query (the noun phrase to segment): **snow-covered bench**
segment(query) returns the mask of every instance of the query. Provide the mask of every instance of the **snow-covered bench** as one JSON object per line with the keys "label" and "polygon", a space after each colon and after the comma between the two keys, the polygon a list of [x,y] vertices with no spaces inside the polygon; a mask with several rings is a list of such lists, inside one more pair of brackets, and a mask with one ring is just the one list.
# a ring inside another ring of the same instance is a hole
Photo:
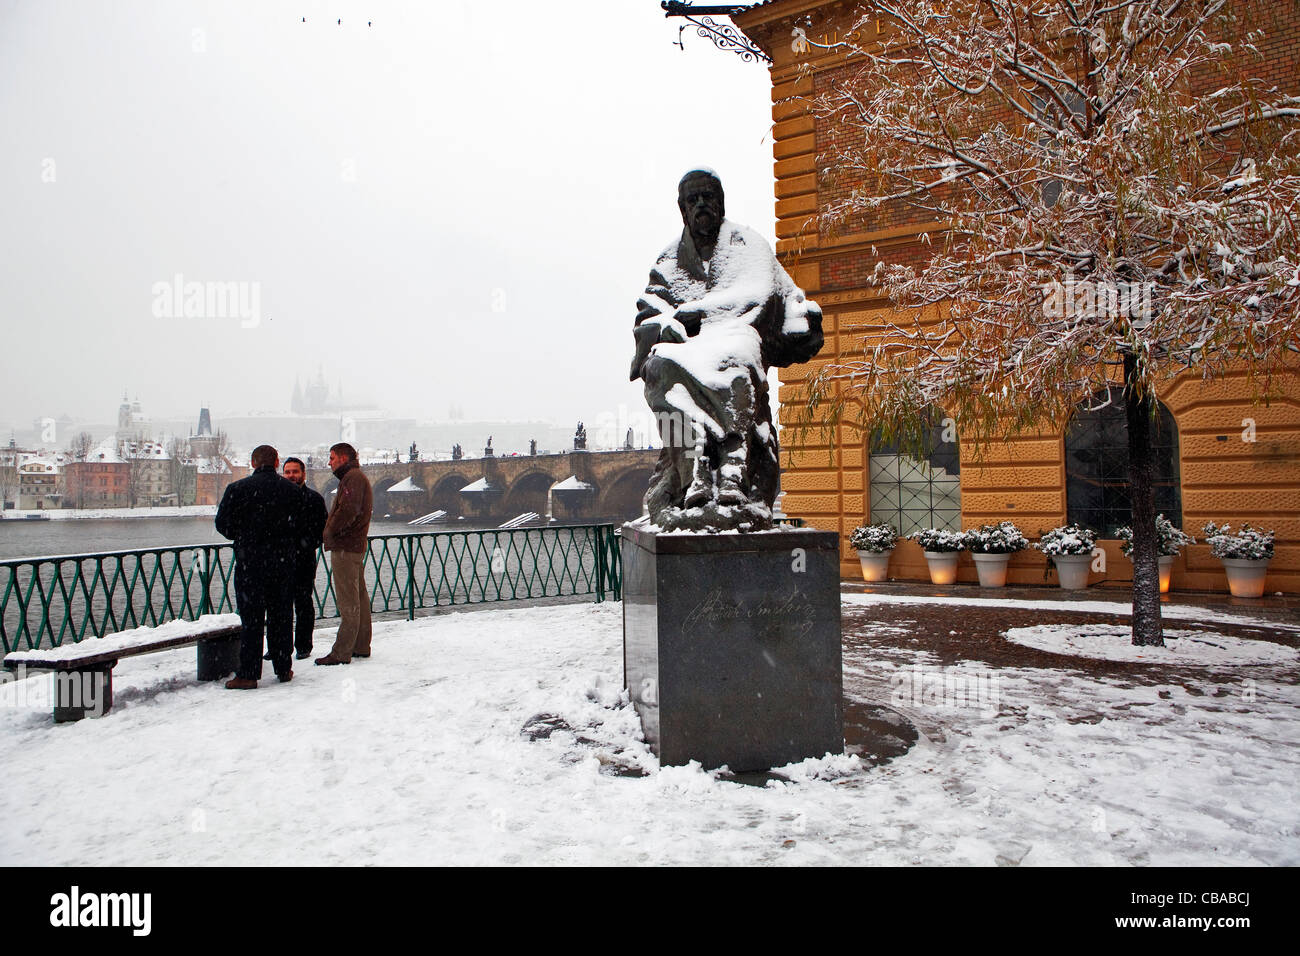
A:
{"label": "snow-covered bench", "polygon": [[4,668],[11,671],[54,670],[53,715],[56,722],[75,721],[87,716],[96,717],[105,715],[112,707],[112,671],[119,659],[193,644],[197,645],[197,676],[200,681],[216,680],[237,670],[241,629],[238,614],[204,615],[195,621],[176,620],[154,627],[141,627],[98,638],[52,648],[10,652],[3,659]]}

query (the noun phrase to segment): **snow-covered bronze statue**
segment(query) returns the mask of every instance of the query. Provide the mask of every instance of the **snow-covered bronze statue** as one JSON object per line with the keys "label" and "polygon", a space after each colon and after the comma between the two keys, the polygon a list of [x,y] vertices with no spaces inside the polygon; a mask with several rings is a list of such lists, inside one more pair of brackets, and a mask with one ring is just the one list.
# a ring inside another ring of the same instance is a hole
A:
{"label": "snow-covered bronze statue", "polygon": [[821,309],[795,285],[761,235],[724,219],[724,194],[720,179],[710,169],[689,170],[680,182],[678,203],[685,229],[657,258],[635,320],[636,351],[630,379],[644,379],[646,399],[657,420],[664,447],[644,499],[651,523],[665,529],[757,531],[772,527],[771,507],[779,485],[778,441],[771,416],[766,369],[808,361],[823,345]]}

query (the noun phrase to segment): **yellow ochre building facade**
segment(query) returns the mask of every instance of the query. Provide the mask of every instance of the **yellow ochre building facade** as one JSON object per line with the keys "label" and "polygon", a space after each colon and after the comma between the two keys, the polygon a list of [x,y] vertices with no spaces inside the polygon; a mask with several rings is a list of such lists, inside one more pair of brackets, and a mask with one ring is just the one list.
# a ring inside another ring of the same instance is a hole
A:
{"label": "yellow ochre building facade", "polygon": [[[810,0],[774,0],[733,16],[735,24],[771,56],[777,252],[794,279],[824,310],[825,347],[816,360],[781,372],[783,510],[808,525],[842,534],[841,575],[861,577],[857,557],[846,536],[857,525],[889,521],[905,533],[917,527],[967,528],[1011,519],[1030,537],[1075,519],[1100,531],[1106,571],[1090,575],[1092,586],[1129,587],[1132,568],[1112,532],[1123,512],[1126,479],[1115,458],[1124,441],[1122,414],[1078,412],[1066,428],[1045,427],[988,448],[978,459],[957,431],[924,462],[871,445],[862,428],[840,423],[831,434],[797,429],[805,381],[824,364],[862,356],[862,344],[897,316],[869,277],[881,257],[895,263],[920,255],[919,235],[936,227],[913,213],[888,210],[866,231],[826,235],[815,224],[837,189],[819,169],[818,156],[836,130],[824,128],[800,98],[810,96],[845,67],[843,55],[798,43],[798,30],[819,42],[833,41],[853,27],[853,3]],[[1156,507],[1198,540],[1174,561],[1172,590],[1228,591],[1223,566],[1202,540],[1205,522],[1249,524],[1277,533],[1265,593],[1300,594],[1300,374],[1275,377],[1268,404],[1253,404],[1245,381],[1230,374],[1205,384],[1194,372],[1167,382],[1158,392],[1163,423]],[[1269,36],[1257,75],[1285,87],[1300,87],[1300,4],[1245,0],[1255,24]],[[889,569],[892,579],[929,581],[926,562],[915,543],[900,540]],[[1008,584],[1044,584],[1045,559],[1033,549],[1012,557]],[[963,553],[958,581],[976,582],[974,563]]]}

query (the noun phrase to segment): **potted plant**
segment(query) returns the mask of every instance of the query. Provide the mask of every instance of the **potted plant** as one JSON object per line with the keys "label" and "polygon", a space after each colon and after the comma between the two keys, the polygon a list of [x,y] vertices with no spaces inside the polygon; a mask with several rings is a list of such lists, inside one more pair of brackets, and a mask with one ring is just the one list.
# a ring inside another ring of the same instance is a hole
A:
{"label": "potted plant", "polygon": [[1029,547],[1029,541],[1015,524],[1009,521],[1003,521],[996,525],[987,525],[965,532],[964,541],[966,549],[970,551],[976,567],[981,587],[1004,587],[1006,582],[1007,568],[1011,555]]}
{"label": "potted plant", "polygon": [[1274,554],[1274,531],[1264,532],[1245,523],[1239,532],[1232,532],[1230,525],[1216,526],[1212,521],[1203,527],[1203,532],[1214,556],[1219,557],[1224,566],[1231,594],[1235,597],[1257,598],[1263,595],[1267,567]]}
{"label": "potted plant", "polygon": [[1048,564],[1056,567],[1061,587],[1065,589],[1083,589],[1088,586],[1089,566],[1095,546],[1096,534],[1092,530],[1073,524],[1055,528],[1050,531],[1040,531],[1040,541],[1032,546],[1048,557]]}
{"label": "potted plant", "polygon": [[898,537],[896,529],[890,524],[879,524],[870,526],[858,526],[849,535],[850,545],[858,552],[864,580],[870,582],[886,580],[888,565]]}
{"label": "potted plant", "polygon": [[916,530],[906,537],[921,546],[928,563],[932,583],[938,585],[953,584],[956,579],[959,552],[965,548],[963,533],[932,528]]}
{"label": "potted plant", "polygon": [[[1172,564],[1183,547],[1195,543],[1195,539],[1174,526],[1163,514],[1158,514],[1156,521],[1160,590],[1161,594],[1169,592],[1170,587]],[[1121,549],[1123,554],[1131,559],[1132,549],[1132,528],[1125,526],[1117,529],[1117,535],[1122,542]]]}

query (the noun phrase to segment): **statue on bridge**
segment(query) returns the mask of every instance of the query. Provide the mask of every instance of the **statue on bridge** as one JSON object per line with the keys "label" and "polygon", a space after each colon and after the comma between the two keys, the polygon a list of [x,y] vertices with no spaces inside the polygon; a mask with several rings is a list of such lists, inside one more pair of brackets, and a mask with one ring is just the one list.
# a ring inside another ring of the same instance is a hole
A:
{"label": "statue on bridge", "polygon": [[408,453],[408,462],[417,462],[419,459],[418,451],[416,442],[413,441],[410,446]]}
{"label": "statue on bridge", "polygon": [[587,446],[587,435],[583,421],[578,421],[574,437],[574,450],[586,450]]}
{"label": "statue on bridge", "polygon": [[454,443],[452,451],[452,460],[458,461],[464,458],[462,446],[458,443]]}
{"label": "statue on bridge", "polygon": [[771,509],[779,484],[778,442],[771,415],[766,369],[808,361],[823,347],[821,309],[796,286],[761,235],[724,219],[724,193],[719,177],[709,169],[688,171],[679,183],[678,205],[684,224],[682,235],[659,254],[639,306],[633,329],[636,347],[629,378],[643,380],[646,399],[657,420],[663,449],[644,499],[651,522],[664,529],[757,531],[772,527]]}

